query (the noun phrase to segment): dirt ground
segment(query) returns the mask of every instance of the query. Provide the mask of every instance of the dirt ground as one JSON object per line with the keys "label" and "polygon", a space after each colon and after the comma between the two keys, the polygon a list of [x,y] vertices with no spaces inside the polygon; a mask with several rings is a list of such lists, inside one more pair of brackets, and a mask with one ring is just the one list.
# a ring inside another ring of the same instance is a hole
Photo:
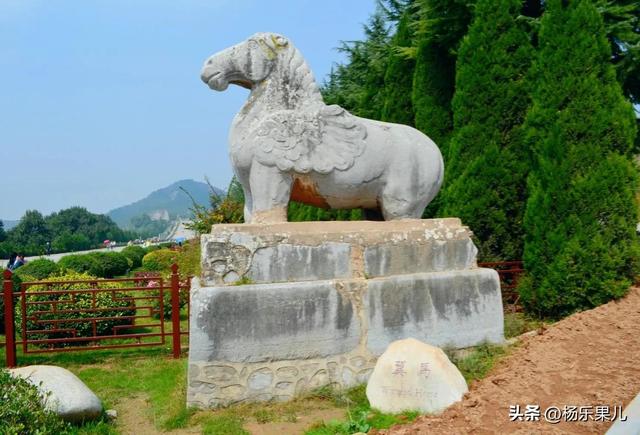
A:
{"label": "dirt ground", "polygon": [[[553,405],[562,409],[565,405],[586,406],[626,406],[640,391],[640,288],[633,288],[626,297],[591,310],[573,315],[551,326],[537,335],[528,337],[495,367],[487,377],[470,386],[470,391],[463,400],[438,417],[423,416],[409,426],[399,426],[379,434],[527,434],[534,433],[557,434],[604,434],[612,422],[593,421],[593,414],[587,422],[563,422],[552,424],[544,421],[544,410]],[[509,405],[520,405],[523,411],[527,404],[540,406],[542,414],[539,422],[523,421],[510,422]]]}

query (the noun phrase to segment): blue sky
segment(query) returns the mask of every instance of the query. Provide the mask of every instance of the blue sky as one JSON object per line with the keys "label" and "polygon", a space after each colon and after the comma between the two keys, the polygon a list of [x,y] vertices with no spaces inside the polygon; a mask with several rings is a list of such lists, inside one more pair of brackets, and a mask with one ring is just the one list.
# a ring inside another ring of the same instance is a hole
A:
{"label": "blue sky", "polygon": [[215,186],[225,187],[232,174],[227,152],[227,136],[231,120],[248,95],[245,89],[231,87],[224,93],[211,92],[199,79],[200,66],[208,56],[259,31],[271,31],[285,34],[301,49],[319,81],[325,78],[333,63],[343,58],[335,49],[342,40],[362,39],[362,26],[376,7],[373,0],[9,0],[0,0],[0,131],[2,195],[0,202],[0,219],[17,219],[28,209],[37,209],[45,213],[76,205],[101,213],[139,199],[154,190],[184,178],[203,180],[206,174]]}

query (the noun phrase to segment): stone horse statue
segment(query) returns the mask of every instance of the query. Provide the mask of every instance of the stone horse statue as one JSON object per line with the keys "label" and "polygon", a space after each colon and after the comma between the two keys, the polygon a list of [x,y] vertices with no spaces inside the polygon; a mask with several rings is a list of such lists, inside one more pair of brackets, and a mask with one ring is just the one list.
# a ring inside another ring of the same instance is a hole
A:
{"label": "stone horse statue", "polygon": [[444,170],[441,153],[432,140],[414,128],[356,117],[337,105],[326,106],[310,69],[301,54],[287,38],[273,33],[257,33],[245,41],[213,55],[205,63],[200,77],[212,90],[223,91],[232,83],[251,90],[248,100],[233,121],[230,133],[230,155],[234,171],[245,192],[244,218],[246,223],[274,223],[287,221],[287,207],[290,200],[327,208],[360,208],[379,211],[385,220],[420,218],[425,208],[438,192],[442,183]]}

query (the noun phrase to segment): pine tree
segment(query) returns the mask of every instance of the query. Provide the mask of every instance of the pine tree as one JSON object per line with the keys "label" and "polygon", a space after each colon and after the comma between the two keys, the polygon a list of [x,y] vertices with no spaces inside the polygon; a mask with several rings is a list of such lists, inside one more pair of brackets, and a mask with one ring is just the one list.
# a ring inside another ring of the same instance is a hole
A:
{"label": "pine tree", "polygon": [[384,102],[381,113],[381,120],[409,125],[414,125],[414,114],[411,96],[413,84],[413,74],[415,66],[415,60],[403,54],[400,49],[412,46],[412,15],[411,10],[406,10],[400,20],[395,34],[391,42],[390,53],[391,53],[384,79]]}
{"label": "pine tree", "polygon": [[520,0],[479,0],[476,6],[474,20],[460,46],[457,63],[456,92],[453,101],[455,131],[450,144],[447,170],[449,183],[446,189],[440,193],[443,206],[442,215],[459,217],[474,231],[481,258],[485,260],[507,260],[520,259],[522,255],[522,218],[524,210],[527,172],[526,156],[519,133],[530,101],[526,88],[525,78],[534,54],[527,33],[515,22],[521,7]]}
{"label": "pine tree", "polygon": [[532,105],[525,124],[527,142],[533,149],[528,200],[524,219],[525,231],[524,262],[529,275],[520,285],[521,298],[528,310],[544,316],[559,317],[577,310],[589,308],[624,295],[638,268],[639,251],[635,228],[638,220],[635,193],[638,187],[637,170],[630,155],[636,131],[633,110],[624,98],[610,61],[611,53],[601,15],[590,0],[550,0],[541,21],[538,56],[532,69]]}
{"label": "pine tree", "polygon": [[365,41],[343,42],[339,50],[347,54],[347,63],[336,66],[331,73],[328,82],[323,85],[322,91],[326,104],[338,104],[355,115],[373,119],[380,119],[384,101],[383,97],[384,79],[389,57],[389,25],[385,18],[385,11],[379,7],[364,27]]}

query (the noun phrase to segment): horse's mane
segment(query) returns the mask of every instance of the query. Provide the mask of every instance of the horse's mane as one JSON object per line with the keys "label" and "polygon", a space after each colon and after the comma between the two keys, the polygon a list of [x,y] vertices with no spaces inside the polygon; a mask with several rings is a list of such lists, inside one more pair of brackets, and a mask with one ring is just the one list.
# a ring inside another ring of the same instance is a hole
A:
{"label": "horse's mane", "polygon": [[293,44],[289,43],[284,54],[280,58],[279,64],[277,67],[280,71],[284,79],[288,81],[290,90],[301,90],[301,97],[316,101],[319,99],[322,100],[321,94],[312,71],[298,49]]}

